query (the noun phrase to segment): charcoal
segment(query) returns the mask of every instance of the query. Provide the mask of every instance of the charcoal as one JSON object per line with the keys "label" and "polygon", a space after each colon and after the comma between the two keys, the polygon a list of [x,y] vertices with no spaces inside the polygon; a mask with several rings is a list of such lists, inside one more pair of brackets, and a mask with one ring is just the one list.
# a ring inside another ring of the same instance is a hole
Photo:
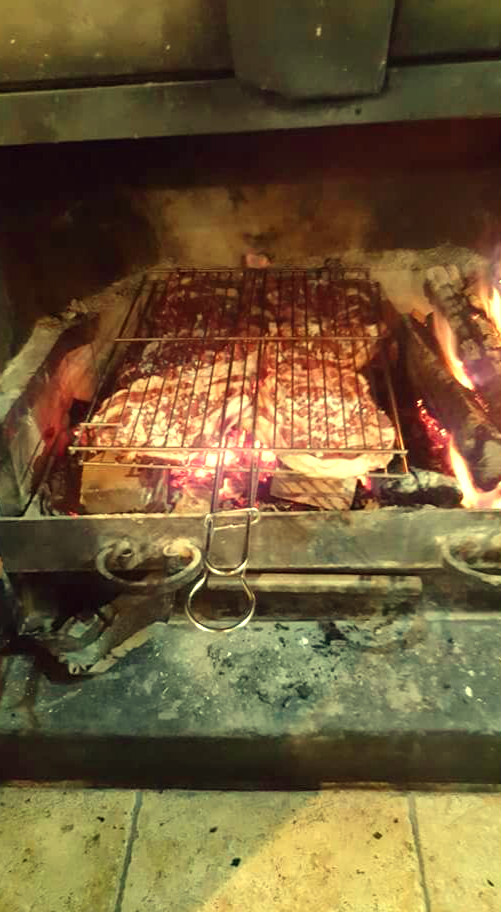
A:
{"label": "charcoal", "polygon": [[452,508],[460,506],[462,498],[462,491],[456,479],[437,472],[417,468],[411,469],[410,473],[395,477],[384,476],[371,478],[371,494],[377,498],[381,506],[417,506],[426,504],[444,508]]}

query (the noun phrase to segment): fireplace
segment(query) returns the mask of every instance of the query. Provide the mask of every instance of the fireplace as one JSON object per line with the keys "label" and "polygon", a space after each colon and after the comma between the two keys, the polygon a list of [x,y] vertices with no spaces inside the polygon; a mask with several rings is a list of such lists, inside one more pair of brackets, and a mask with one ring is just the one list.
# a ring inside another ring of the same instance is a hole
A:
{"label": "fireplace", "polygon": [[[298,4],[286,30],[269,2],[266,37],[237,0],[197,4],[182,20],[161,7],[162,26],[140,17],[144,41],[122,42],[123,10],[97,50],[79,24],[63,53],[55,37],[26,38],[38,23],[4,22],[8,41],[0,102],[0,775],[180,782],[283,780],[313,784],[334,778],[491,781],[499,776],[498,620],[501,556],[501,238],[499,14],[478,8],[477,29],[462,15],[412,5],[384,3],[376,13],[360,0],[337,23],[337,5]],[[197,15],[214,7],[200,30]]]}
{"label": "fireplace", "polygon": [[[281,617],[285,600],[296,617],[351,607],[384,619],[385,634],[407,613],[414,618],[425,600],[445,598],[448,605],[494,604],[499,595],[501,438],[496,380],[500,376],[499,255],[498,122],[486,120],[334,129],[228,138],[182,139],[98,147],[88,168],[86,146],[3,151],[7,170],[16,167],[17,180],[2,189],[11,229],[4,244],[5,273],[18,352],[4,370],[2,385],[1,551],[3,559],[6,632],[43,646],[77,674],[101,669],[112,652],[153,620],[184,611],[202,630],[229,630],[246,624],[255,612]],[[40,277],[38,284],[23,266],[26,256]],[[23,185],[22,215],[15,205]],[[374,153],[367,163],[366,141]]]}

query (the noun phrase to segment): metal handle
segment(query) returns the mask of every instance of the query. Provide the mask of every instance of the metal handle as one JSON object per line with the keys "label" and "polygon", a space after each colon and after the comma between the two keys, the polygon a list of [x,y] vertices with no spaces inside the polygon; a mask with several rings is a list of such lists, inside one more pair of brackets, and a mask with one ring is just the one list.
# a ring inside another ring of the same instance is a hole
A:
{"label": "metal handle", "polygon": [[247,608],[243,615],[233,624],[222,626],[213,626],[205,622],[198,619],[193,613],[192,606],[195,596],[206,586],[210,574],[207,568],[203,575],[195,584],[190,591],[188,595],[185,607],[185,611],[188,618],[200,631],[211,633],[228,633],[232,631],[246,626],[253,616],[255,611],[256,603],[256,599],[245,578],[244,572],[238,578],[247,599]]}
{"label": "metal handle", "polygon": [[[242,575],[245,571],[248,563],[250,535],[251,525],[260,520],[260,515],[257,508],[254,507],[242,510],[234,510],[229,514],[230,518],[228,525],[216,527],[216,517],[222,514],[209,513],[205,517],[204,523],[206,530],[206,535],[205,554],[204,558],[205,566],[212,574],[226,577]],[[230,521],[243,514],[245,517],[245,534],[242,552],[242,558],[239,564],[232,568],[221,568],[214,565],[210,557],[210,553],[213,539],[217,530],[226,529],[236,524]]]}
{"label": "metal handle", "polygon": [[[216,518],[222,514],[208,513],[205,518],[206,538],[204,560],[205,569],[202,577],[194,585],[188,594],[185,609],[188,619],[200,630],[211,633],[227,633],[243,627],[250,621],[254,614],[256,605],[256,599],[245,578],[249,555],[250,530],[253,523],[259,521],[260,515],[258,509],[253,506],[244,510],[234,510],[229,515],[229,524],[222,526],[216,527]],[[232,578],[236,585],[241,586],[247,600],[248,606],[243,615],[234,624],[223,626],[214,626],[198,619],[192,611],[192,604],[195,597],[207,584],[210,576]],[[210,558],[210,554],[214,536],[217,529],[226,529],[235,525],[235,518],[243,513],[245,518],[245,530],[241,561],[232,568],[221,568],[214,564]]]}
{"label": "metal handle", "polygon": [[481,583],[490,588],[501,589],[501,575],[485,573],[471,568],[464,560],[456,558],[452,553],[449,541],[443,541],[441,545],[441,553],[443,564],[461,575]]}
{"label": "metal handle", "polygon": [[[144,595],[171,592],[183,587],[197,578],[203,565],[201,550],[191,542],[180,542],[183,554],[187,552],[190,556],[190,562],[178,572],[155,581],[147,580],[133,581],[117,575],[110,569],[109,564],[111,560],[124,570],[131,570],[137,567],[137,556],[132,545],[126,539],[105,546],[96,557],[96,568],[103,577],[116,585],[123,591]],[[164,557],[172,557],[172,550],[176,543],[167,545],[163,550]]]}

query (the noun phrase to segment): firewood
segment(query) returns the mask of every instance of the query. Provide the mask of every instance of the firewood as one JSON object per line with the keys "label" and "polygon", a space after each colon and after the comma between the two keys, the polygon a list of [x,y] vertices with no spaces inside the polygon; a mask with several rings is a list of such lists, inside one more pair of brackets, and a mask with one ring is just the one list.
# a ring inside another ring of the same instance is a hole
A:
{"label": "firewood", "polygon": [[152,485],[147,483],[147,472],[138,466],[124,465],[102,465],[100,458],[96,457],[83,464],[80,500],[85,512],[92,514],[142,512],[146,509],[151,498]]}
{"label": "firewood", "polygon": [[336,478],[318,477],[286,472],[282,473],[279,471],[273,476],[270,492],[275,497],[328,510],[339,509],[350,509],[352,504],[357,484],[357,477],[343,478]]}
{"label": "firewood", "polygon": [[475,388],[481,395],[487,406],[491,420],[501,429],[501,338],[493,324],[473,296],[467,295],[464,280],[455,265],[447,268],[438,267],[428,270],[425,290],[431,304],[447,321],[455,338],[457,355]]}
{"label": "firewood", "polygon": [[477,400],[475,393],[462,386],[451,374],[436,341],[428,330],[408,316],[404,316],[402,320],[403,346],[408,374],[416,399],[422,398],[428,410],[432,412],[441,425],[452,434],[456,447],[468,465],[476,486],[489,491],[501,481],[501,432],[492,422]]}

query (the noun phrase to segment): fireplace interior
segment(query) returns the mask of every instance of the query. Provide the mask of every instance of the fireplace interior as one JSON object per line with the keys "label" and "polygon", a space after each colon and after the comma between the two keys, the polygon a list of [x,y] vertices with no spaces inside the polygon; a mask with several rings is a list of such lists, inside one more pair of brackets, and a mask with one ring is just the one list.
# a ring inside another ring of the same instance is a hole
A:
{"label": "fireplace interior", "polygon": [[[323,632],[317,650],[350,650],[398,665],[411,653],[419,664],[423,639],[448,645],[445,627],[455,616],[493,617],[501,587],[501,240],[500,119],[483,119],[320,128],[310,130],[1,149],[0,183],[2,281],[0,527],[3,626],[7,652],[22,656],[10,690],[22,693],[22,667],[42,669],[48,688],[69,672],[89,694],[100,673],[116,666],[130,672],[159,621],[170,621],[175,650],[200,649],[195,638],[235,630],[239,665],[253,682],[247,656],[253,628],[309,642],[315,623]],[[221,676],[225,659],[217,637],[207,653]],[[486,630],[475,620],[475,661],[486,649]],[[307,682],[300,696],[280,697],[283,710],[310,695]],[[259,700],[277,702],[269,686]],[[183,611],[196,627],[183,629]]]}

